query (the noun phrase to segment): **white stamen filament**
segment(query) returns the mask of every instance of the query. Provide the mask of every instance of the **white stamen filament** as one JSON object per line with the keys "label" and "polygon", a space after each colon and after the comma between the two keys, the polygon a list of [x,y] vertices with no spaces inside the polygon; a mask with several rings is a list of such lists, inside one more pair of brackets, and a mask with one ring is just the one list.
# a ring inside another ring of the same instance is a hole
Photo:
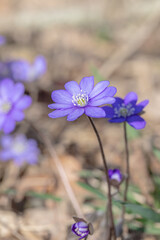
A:
{"label": "white stamen filament", "polygon": [[114,117],[125,117],[130,116],[134,114],[135,109],[132,105],[132,104],[125,105],[124,103],[122,104],[120,106],[120,104],[115,108],[114,109]]}
{"label": "white stamen filament", "polygon": [[83,107],[87,105],[89,99],[88,94],[84,92],[81,90],[81,93],[77,93],[79,94],[73,96],[72,98],[72,102],[74,105],[75,106]]}

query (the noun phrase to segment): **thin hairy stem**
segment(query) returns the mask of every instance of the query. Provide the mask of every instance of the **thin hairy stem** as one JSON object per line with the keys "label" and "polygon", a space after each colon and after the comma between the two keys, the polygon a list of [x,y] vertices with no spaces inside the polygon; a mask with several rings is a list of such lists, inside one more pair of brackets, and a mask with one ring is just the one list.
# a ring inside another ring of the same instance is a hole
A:
{"label": "thin hairy stem", "polygon": [[[114,240],[116,240],[116,236],[114,222],[112,208],[112,203],[111,188],[109,179],[108,170],[107,162],[105,156],[103,148],[102,142],[100,138],[99,134],[92,119],[93,118],[88,117],[91,124],[93,128],[97,138],[99,144],[100,150],[102,157],[103,162],[105,170],[105,173],[107,182],[108,190],[108,202],[109,218],[111,219],[107,219],[112,221],[110,221],[111,223],[111,229],[113,237]],[[111,239],[107,237],[107,240],[109,239],[109,240]]]}
{"label": "thin hairy stem", "polygon": [[[123,201],[126,202],[127,200],[127,195],[129,183],[130,175],[129,159],[129,153],[128,144],[127,131],[126,126],[126,122],[124,122],[124,138],[125,144],[126,160],[126,178],[125,185],[124,194]],[[125,206],[123,206],[122,211],[122,220],[124,221],[125,210]]]}

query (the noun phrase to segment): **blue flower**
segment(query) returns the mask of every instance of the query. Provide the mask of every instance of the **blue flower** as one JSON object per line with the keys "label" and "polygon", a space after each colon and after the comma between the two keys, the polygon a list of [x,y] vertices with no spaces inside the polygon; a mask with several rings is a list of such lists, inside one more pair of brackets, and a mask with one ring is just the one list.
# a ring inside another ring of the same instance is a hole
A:
{"label": "blue flower", "polygon": [[100,118],[105,117],[105,111],[100,107],[98,106],[105,104],[110,104],[114,103],[115,99],[113,97],[116,92],[116,88],[112,86],[108,87],[109,83],[109,81],[103,81],[99,82],[94,88],[94,77],[92,76],[90,77],[84,77],[81,81],[79,85],[76,81],[71,81],[65,84],[65,89],[67,90],[57,90],[53,91],[51,95],[52,99],[55,103],[49,105],[48,107],[52,109],[56,109],[48,115],[48,116],[52,118],[56,118],[63,117],[68,115],[67,120],[69,121],[73,121],[80,117],[83,113],[90,117],[96,118]]}
{"label": "blue flower", "polygon": [[146,124],[145,120],[141,117],[140,116],[144,107],[149,103],[149,100],[145,100],[141,102],[138,104],[136,104],[137,102],[138,97],[136,93],[135,92],[131,92],[127,94],[124,99],[120,98],[117,97],[115,103],[112,104],[112,107],[107,106],[103,107],[106,113],[106,118],[110,118],[109,122],[114,123],[118,123],[125,122],[125,121],[131,126],[136,129],[140,129],[144,128]]}
{"label": "blue flower", "polygon": [[14,130],[16,121],[21,121],[24,119],[24,115],[23,110],[27,108],[31,105],[32,101],[31,97],[26,95],[24,95],[24,85],[21,83],[16,83],[16,84],[10,79],[5,79],[0,82],[0,130],[3,130],[6,134],[11,132]]}
{"label": "blue flower", "polygon": [[38,146],[37,147],[37,142],[33,139],[27,139],[25,135],[19,135],[13,136],[9,135],[5,135],[1,137],[0,142],[1,146],[0,155],[0,160],[5,161],[12,160],[16,163],[15,164],[20,166],[21,165],[25,162],[29,163],[30,164],[34,164],[38,161],[38,157],[40,152]]}
{"label": "blue flower", "polygon": [[7,77],[13,79],[14,81],[31,82],[41,77],[46,71],[46,61],[44,57],[42,56],[37,56],[33,64],[31,64],[27,61],[23,60],[14,60],[6,62],[1,62],[0,65],[0,79],[7,78]]}

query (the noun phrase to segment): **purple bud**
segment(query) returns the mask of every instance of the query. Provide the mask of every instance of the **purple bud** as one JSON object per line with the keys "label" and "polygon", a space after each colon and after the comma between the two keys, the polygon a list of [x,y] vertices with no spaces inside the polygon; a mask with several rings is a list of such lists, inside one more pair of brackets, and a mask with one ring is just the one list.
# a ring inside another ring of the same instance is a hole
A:
{"label": "purple bud", "polygon": [[80,236],[79,240],[82,239],[86,238],[90,233],[92,236],[93,232],[93,227],[91,223],[88,224],[85,220],[81,219],[79,220],[81,221],[78,221],[72,225],[72,229],[71,227],[73,233],[77,235],[79,238]]}
{"label": "purple bud", "polygon": [[114,170],[110,169],[108,172],[109,176],[109,178],[112,184],[115,186],[119,185],[122,181],[123,179],[123,177],[119,169],[112,169]]}

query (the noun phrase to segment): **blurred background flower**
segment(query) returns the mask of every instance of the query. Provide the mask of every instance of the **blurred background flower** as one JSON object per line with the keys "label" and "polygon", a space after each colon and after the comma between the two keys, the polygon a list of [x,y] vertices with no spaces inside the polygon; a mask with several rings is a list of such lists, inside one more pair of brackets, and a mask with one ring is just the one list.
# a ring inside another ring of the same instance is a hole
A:
{"label": "blurred background flower", "polygon": [[35,59],[33,64],[30,64],[28,61],[24,60],[12,60],[0,63],[0,79],[7,78],[7,77],[13,79],[14,81],[31,82],[36,80],[40,78],[46,71],[46,59],[42,56],[37,56]]}
{"label": "blurred background flower", "polygon": [[25,135],[21,134],[13,136],[11,135],[5,135],[1,137],[0,142],[1,146],[0,155],[0,160],[3,161],[13,160],[15,163],[15,164],[20,166],[21,165],[25,162],[29,164],[33,164],[37,163],[40,151],[37,144],[36,140],[32,139],[27,139]]}
{"label": "blurred background flower", "polygon": [[24,85],[21,83],[15,83],[10,79],[5,79],[0,82],[0,130],[4,130],[4,133],[9,133],[13,131],[15,129],[16,121],[21,121],[24,119],[24,115],[23,110],[27,108],[31,105],[32,101],[31,97],[27,95],[24,95],[24,90],[25,92]]}

